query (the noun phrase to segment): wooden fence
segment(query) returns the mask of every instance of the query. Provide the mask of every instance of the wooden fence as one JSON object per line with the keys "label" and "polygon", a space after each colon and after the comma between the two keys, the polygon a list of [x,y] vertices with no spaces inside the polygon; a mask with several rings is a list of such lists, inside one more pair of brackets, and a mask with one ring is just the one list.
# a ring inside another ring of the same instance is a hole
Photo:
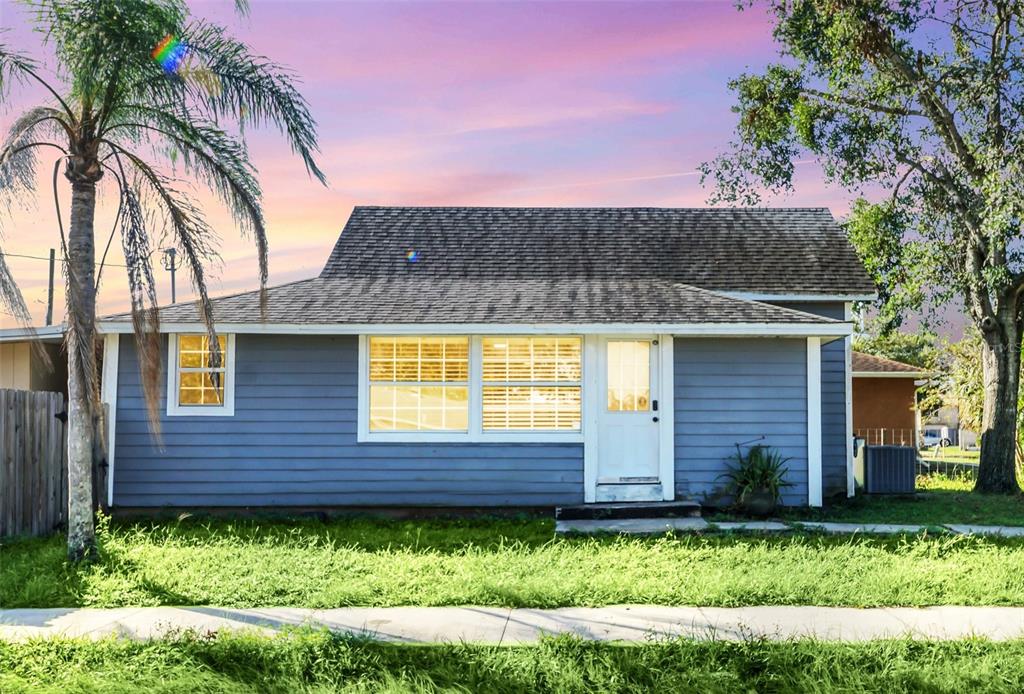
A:
{"label": "wooden fence", "polygon": [[20,535],[46,535],[65,522],[67,507],[67,467],[66,424],[56,416],[65,412],[64,396],[60,393],[11,390],[0,389],[0,513],[0,537]]}

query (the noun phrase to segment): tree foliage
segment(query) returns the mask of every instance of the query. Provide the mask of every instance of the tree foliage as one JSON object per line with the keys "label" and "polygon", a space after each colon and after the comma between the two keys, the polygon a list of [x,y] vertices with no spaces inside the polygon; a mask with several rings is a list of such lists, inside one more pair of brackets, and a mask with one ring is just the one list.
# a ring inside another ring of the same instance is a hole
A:
{"label": "tree foliage", "polygon": [[[183,0],[36,0],[28,2],[41,35],[56,55],[58,83],[44,82],[36,62],[0,41],[0,100],[18,83],[38,83],[48,91],[52,102],[29,110],[16,119],[0,149],[0,205],[7,206],[34,195],[39,154],[55,153],[55,191],[57,166],[63,163],[67,177],[96,181],[106,177],[116,190],[119,208],[117,224],[126,261],[133,318],[151,420],[157,424],[159,352],[156,295],[151,259],[154,247],[167,241],[176,245],[190,272],[203,320],[214,337],[213,315],[207,292],[207,265],[216,260],[218,238],[194,200],[193,185],[202,185],[218,195],[243,233],[252,237],[258,249],[260,286],[265,289],[267,278],[267,230],[262,211],[262,190],[242,136],[245,127],[272,126],[280,130],[313,178],[325,180],[315,160],[317,145],[315,123],[290,71],[257,54],[218,25],[191,18]],[[10,311],[27,323],[29,316],[17,286],[0,257],[0,298]],[[186,58],[177,70],[165,71],[150,53],[168,35],[183,44]],[[69,327],[85,332],[86,326],[76,326],[74,307],[94,298],[75,296],[76,284],[69,282]],[[91,385],[95,375],[87,368],[75,375]],[[211,339],[213,363],[220,362],[216,339]]]}
{"label": "tree foliage", "polygon": [[889,328],[899,325],[907,311],[958,299],[981,332],[985,345],[986,397],[979,487],[987,491],[1017,492],[1010,449],[1020,368],[1024,281],[1024,4],[1023,0],[769,0],[781,61],[758,72],[745,74],[732,81],[739,121],[730,151],[702,167],[703,180],[714,184],[713,202],[755,204],[767,193],[792,191],[795,160],[812,158],[819,163],[827,181],[860,196],[846,225],[879,289],[879,311]]}

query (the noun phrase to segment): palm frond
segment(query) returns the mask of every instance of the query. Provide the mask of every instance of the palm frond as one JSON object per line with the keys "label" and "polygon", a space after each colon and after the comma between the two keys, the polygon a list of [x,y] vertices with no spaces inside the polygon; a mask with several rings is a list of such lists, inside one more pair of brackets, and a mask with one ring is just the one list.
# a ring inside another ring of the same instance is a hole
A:
{"label": "palm frond", "polygon": [[[56,143],[48,140],[36,142],[36,137],[52,138],[67,126],[60,111],[46,106],[30,109],[17,118],[11,126],[4,141],[0,146],[0,211],[10,214],[15,204],[22,202],[28,205],[35,197],[36,176],[38,160],[36,155],[38,148],[47,145],[59,147]],[[0,215],[0,232],[3,228],[2,221],[3,215]]]}
{"label": "palm frond", "polygon": [[265,292],[268,279],[268,249],[266,225],[262,210],[262,191],[254,168],[243,143],[212,123],[185,112],[176,115],[174,107],[156,108],[138,105],[124,108],[125,117],[134,117],[135,122],[121,122],[112,124],[107,131],[106,136],[126,134],[137,141],[157,135],[180,154],[185,170],[213,190],[227,207],[244,235],[251,234],[257,244],[260,278],[261,306],[265,308]]}
{"label": "palm frond", "polygon": [[315,123],[305,99],[295,86],[297,79],[294,74],[264,57],[253,54],[245,44],[227,35],[224,28],[201,20],[185,26],[182,38],[201,64],[194,70],[185,72],[182,83],[192,100],[207,109],[215,119],[226,118],[236,120],[241,126],[271,124],[286,135],[293,151],[301,157],[308,173],[324,184],[327,180],[314,159],[319,150]]}
{"label": "palm frond", "polygon": [[139,181],[132,186],[126,185],[123,191],[123,213],[121,219],[121,236],[129,288],[134,337],[136,342],[143,393],[145,398],[153,435],[158,441],[160,434],[159,426],[161,355],[159,335],[159,322],[158,303],[151,261],[149,238],[146,229],[146,218],[138,191]]}
{"label": "palm frond", "polygon": [[[210,341],[210,366],[215,369],[221,365],[222,359],[216,333],[213,312],[206,285],[204,262],[218,257],[211,243],[216,240],[216,234],[206,221],[200,209],[174,187],[174,182],[154,169],[137,155],[114,143],[107,141],[108,145],[128,160],[152,193],[164,220],[165,225],[173,235],[191,273],[193,287],[199,296],[197,304]],[[140,197],[144,207],[147,198]]]}
{"label": "palm frond", "polygon": [[38,67],[34,60],[23,54],[16,52],[4,43],[0,43],[0,102],[5,101],[11,85],[15,83],[24,83],[30,80],[37,82],[47,90],[57,101],[63,109],[64,114],[73,120],[75,116],[67,103],[55,89],[38,75]]}

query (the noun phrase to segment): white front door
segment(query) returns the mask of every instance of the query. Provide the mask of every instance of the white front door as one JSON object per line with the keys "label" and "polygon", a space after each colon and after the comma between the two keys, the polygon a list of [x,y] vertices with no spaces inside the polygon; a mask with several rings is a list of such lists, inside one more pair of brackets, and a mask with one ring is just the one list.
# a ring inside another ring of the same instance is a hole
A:
{"label": "white front door", "polygon": [[606,337],[600,339],[598,361],[598,450],[597,501],[659,500],[663,498],[660,474],[659,443],[659,343],[655,337]]}

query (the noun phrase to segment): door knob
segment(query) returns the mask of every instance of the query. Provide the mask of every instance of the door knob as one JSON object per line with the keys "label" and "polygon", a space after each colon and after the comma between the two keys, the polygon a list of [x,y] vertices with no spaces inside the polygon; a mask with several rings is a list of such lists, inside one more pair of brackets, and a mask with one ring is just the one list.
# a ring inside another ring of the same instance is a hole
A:
{"label": "door knob", "polygon": [[654,422],[658,422],[659,421],[659,417],[655,416],[652,418]]}

